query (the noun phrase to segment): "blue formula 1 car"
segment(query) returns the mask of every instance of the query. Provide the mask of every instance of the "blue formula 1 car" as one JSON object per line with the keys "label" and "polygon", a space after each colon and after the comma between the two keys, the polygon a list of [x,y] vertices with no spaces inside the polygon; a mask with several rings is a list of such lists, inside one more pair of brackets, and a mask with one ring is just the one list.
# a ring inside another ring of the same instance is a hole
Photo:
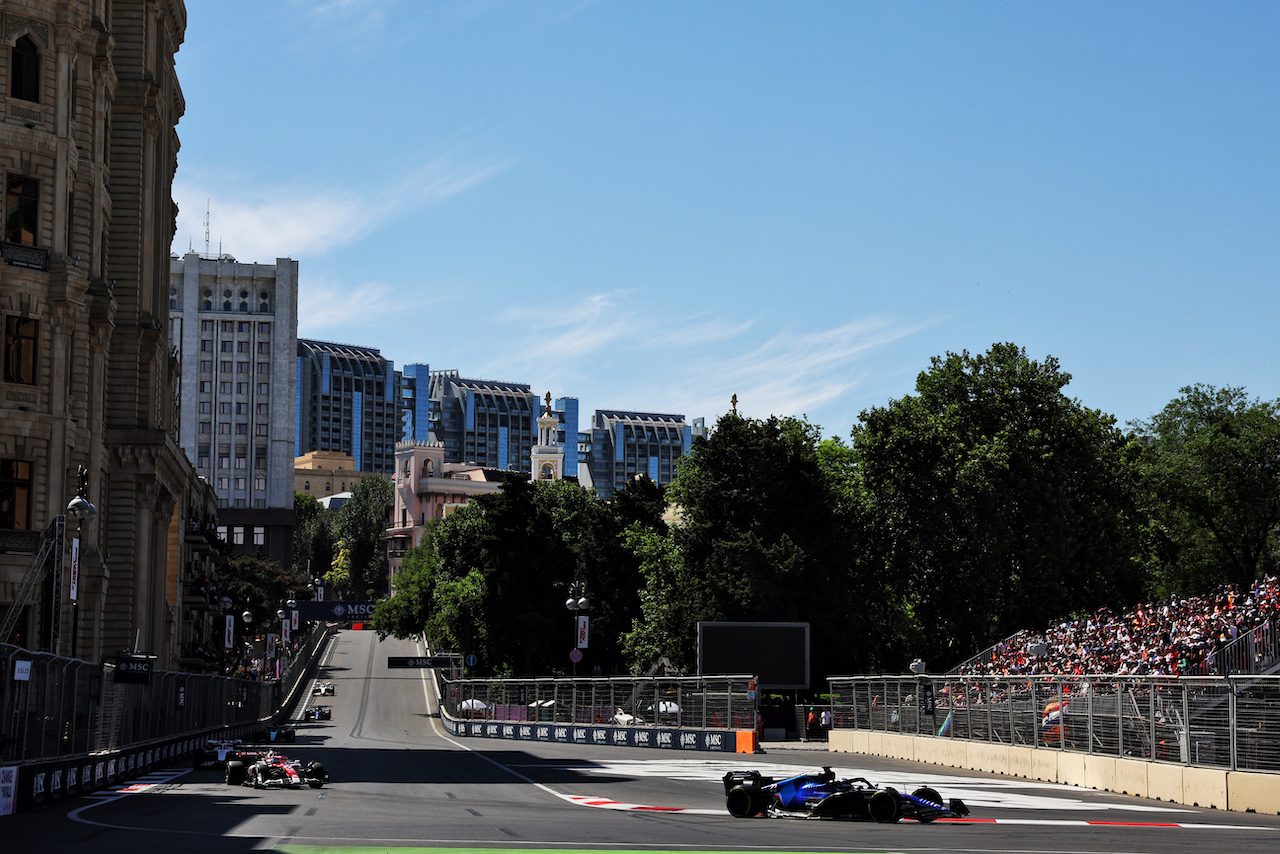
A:
{"label": "blue formula 1 car", "polygon": [[878,787],[861,777],[837,779],[830,767],[824,767],[820,773],[799,775],[780,780],[763,776],[757,771],[728,772],[723,778],[728,811],[735,817],[746,818],[755,816],[817,818],[895,822],[905,817],[927,823],[939,818],[955,818],[969,815],[969,811],[962,801],[954,798],[945,803],[936,791],[927,787],[917,788],[910,796],[890,787]]}

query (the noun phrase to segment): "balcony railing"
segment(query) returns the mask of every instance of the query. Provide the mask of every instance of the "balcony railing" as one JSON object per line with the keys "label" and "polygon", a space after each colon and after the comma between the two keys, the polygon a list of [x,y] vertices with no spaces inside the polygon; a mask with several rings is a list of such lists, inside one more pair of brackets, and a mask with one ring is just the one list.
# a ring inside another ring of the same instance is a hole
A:
{"label": "balcony railing", "polygon": [[7,242],[0,242],[0,257],[10,265],[44,271],[48,271],[50,252],[46,249]]}

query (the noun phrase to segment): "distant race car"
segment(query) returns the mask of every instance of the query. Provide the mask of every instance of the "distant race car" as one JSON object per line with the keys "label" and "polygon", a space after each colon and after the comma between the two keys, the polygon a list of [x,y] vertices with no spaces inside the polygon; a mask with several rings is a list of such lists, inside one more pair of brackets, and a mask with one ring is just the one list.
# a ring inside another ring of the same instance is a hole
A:
{"label": "distant race car", "polygon": [[305,719],[311,721],[332,720],[332,709],[328,706],[314,706],[307,709],[305,713]]}
{"label": "distant race car", "polygon": [[890,787],[878,787],[861,777],[838,779],[830,767],[824,767],[820,773],[799,775],[779,780],[763,776],[757,771],[728,772],[723,778],[727,810],[735,817],[746,818],[755,816],[817,818],[895,822],[905,817],[926,823],[939,819],[969,816],[969,810],[961,800],[954,798],[945,803],[936,791],[927,787],[917,788],[910,796]]}
{"label": "distant race car", "polygon": [[223,739],[211,737],[202,745],[196,748],[193,754],[193,768],[210,767],[221,767],[229,760],[236,759],[242,751],[243,742],[239,739]]}
{"label": "distant race car", "polygon": [[328,772],[320,762],[313,761],[305,765],[299,760],[290,760],[281,754],[270,750],[265,752],[250,755],[244,754],[226,764],[225,779],[226,785],[247,785],[256,788],[299,788],[304,785],[319,789],[329,781]]}
{"label": "distant race car", "polygon": [[332,682],[316,682],[313,688],[312,696],[335,696],[335,687]]}

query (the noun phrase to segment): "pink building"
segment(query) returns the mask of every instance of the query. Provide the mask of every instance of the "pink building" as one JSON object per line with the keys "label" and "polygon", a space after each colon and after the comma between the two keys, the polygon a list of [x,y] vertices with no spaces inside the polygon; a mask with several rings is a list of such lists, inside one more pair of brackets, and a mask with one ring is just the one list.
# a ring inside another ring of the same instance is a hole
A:
{"label": "pink building", "polygon": [[387,530],[389,567],[392,589],[394,593],[394,580],[405,551],[421,542],[426,523],[430,520],[442,519],[454,510],[467,504],[473,496],[498,491],[507,472],[468,464],[444,463],[444,445],[437,441],[422,442],[399,442],[396,449],[395,499],[391,527]]}

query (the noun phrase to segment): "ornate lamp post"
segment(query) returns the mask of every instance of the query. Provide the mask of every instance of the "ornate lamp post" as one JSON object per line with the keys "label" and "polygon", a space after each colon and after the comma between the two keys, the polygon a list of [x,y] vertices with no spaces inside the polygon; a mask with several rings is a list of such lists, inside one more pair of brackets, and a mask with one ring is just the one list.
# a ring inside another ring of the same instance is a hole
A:
{"label": "ornate lamp post", "polygon": [[93,522],[98,513],[97,508],[87,499],[87,487],[88,471],[84,466],[80,466],[78,472],[78,485],[77,494],[68,505],[66,513],[76,520],[77,526],[76,536],[72,543],[72,562],[69,595],[72,602],[72,620],[71,657],[75,658],[77,654],[78,630],[78,591],[80,575],[80,548],[83,525]]}
{"label": "ornate lamp post", "polygon": [[580,657],[578,637],[579,637],[580,613],[588,608],[590,603],[587,594],[585,582],[578,579],[570,585],[568,598],[565,603],[566,608],[573,614],[573,645],[571,649],[572,675],[576,678],[576,668],[577,662]]}

